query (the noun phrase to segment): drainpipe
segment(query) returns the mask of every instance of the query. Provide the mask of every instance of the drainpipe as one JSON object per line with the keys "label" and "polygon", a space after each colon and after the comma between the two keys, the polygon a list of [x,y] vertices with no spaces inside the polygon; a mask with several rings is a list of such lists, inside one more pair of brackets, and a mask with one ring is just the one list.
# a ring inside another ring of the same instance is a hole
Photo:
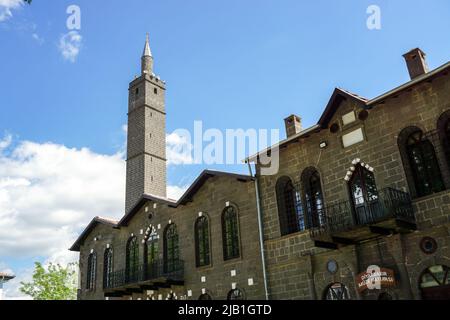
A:
{"label": "drainpipe", "polygon": [[268,285],[267,280],[267,276],[265,260],[264,243],[263,231],[262,216],[260,202],[259,185],[257,176],[256,171],[254,176],[253,175],[251,165],[249,161],[247,161],[250,176],[254,177],[255,185],[256,199],[256,204],[257,210],[259,235],[260,247],[260,251],[262,263],[263,278],[265,293],[266,300],[269,300]]}

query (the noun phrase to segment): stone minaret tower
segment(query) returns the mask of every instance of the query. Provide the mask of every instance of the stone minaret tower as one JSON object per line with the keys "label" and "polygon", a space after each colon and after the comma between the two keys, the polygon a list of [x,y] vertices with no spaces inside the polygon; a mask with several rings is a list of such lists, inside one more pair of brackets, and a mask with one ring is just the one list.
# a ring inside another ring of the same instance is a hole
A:
{"label": "stone minaret tower", "polygon": [[166,121],[165,104],[165,82],[161,81],[153,72],[153,59],[147,35],[144,51],[141,60],[141,75],[129,84],[129,90],[128,126],[127,149],[126,195],[126,214],[136,204],[143,194],[149,194],[161,197],[166,197],[166,132],[165,125]]}

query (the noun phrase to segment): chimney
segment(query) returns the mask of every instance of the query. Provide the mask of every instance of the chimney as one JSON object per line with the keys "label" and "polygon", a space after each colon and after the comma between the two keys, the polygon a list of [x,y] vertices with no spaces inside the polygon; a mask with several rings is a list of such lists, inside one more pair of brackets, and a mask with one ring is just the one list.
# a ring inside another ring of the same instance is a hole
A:
{"label": "chimney", "polygon": [[299,116],[293,115],[291,115],[285,119],[285,125],[287,138],[293,136],[298,133],[302,130],[301,123],[301,119]]}
{"label": "chimney", "polygon": [[403,55],[405,59],[410,76],[412,80],[424,74],[428,73],[429,70],[426,61],[426,55],[420,48],[416,48]]}

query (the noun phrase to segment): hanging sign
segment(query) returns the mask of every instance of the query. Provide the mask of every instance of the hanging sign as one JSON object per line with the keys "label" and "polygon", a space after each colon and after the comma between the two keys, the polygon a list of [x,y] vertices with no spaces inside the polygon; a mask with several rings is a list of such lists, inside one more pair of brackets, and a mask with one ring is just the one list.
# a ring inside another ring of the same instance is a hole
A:
{"label": "hanging sign", "polygon": [[361,292],[367,289],[371,290],[392,287],[396,285],[395,280],[394,273],[393,269],[381,268],[375,265],[373,265],[368,267],[366,271],[357,275],[356,279],[356,283],[358,291]]}

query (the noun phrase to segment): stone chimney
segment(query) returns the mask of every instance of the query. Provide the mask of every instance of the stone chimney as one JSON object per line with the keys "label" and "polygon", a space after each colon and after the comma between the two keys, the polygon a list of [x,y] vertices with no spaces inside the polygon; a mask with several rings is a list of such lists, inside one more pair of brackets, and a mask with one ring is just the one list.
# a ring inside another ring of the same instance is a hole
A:
{"label": "stone chimney", "polygon": [[403,55],[405,59],[407,66],[411,79],[414,79],[424,74],[428,73],[429,70],[426,61],[426,55],[420,48],[416,48]]}
{"label": "stone chimney", "polygon": [[301,123],[301,119],[299,116],[295,115],[291,115],[285,119],[285,125],[287,138],[293,136],[298,133],[302,130]]}

